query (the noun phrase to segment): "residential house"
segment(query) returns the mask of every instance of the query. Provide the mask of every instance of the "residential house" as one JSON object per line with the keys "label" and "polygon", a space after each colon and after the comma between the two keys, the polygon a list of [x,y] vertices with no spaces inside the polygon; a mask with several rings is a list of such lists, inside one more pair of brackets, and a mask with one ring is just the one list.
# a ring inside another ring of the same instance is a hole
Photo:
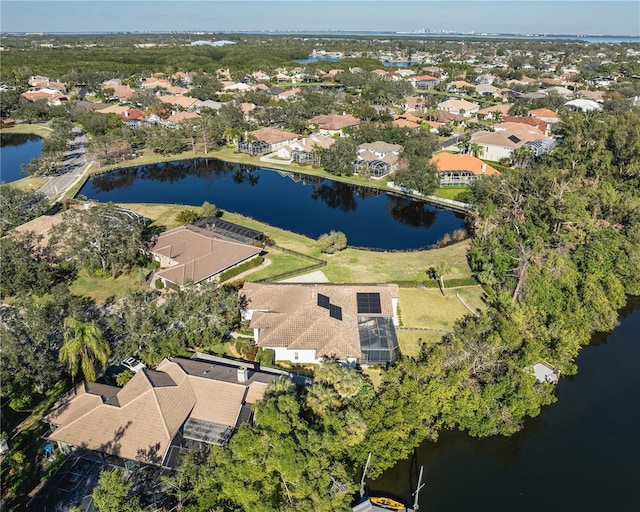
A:
{"label": "residential house", "polygon": [[179,107],[186,110],[196,108],[201,102],[196,98],[186,96],[176,95],[166,95],[161,97],[161,101],[168,104]]}
{"label": "residential house", "polygon": [[499,161],[504,158],[511,158],[514,150],[526,144],[532,147],[536,155],[548,152],[554,147],[554,139],[547,136],[535,127],[520,123],[509,122],[495,125],[495,132],[481,131],[473,133],[470,140],[471,144],[477,144],[482,147],[482,155],[484,159],[494,161]]}
{"label": "residential house", "polygon": [[547,137],[551,137],[552,124],[544,121],[544,120],[531,116],[511,116],[507,115],[502,118],[504,123],[510,122],[524,124],[532,126],[539,130]]}
{"label": "residential house", "polygon": [[357,151],[356,159],[354,163],[354,172],[363,175],[378,179],[398,169],[400,162],[400,153],[403,148],[401,145],[388,143],[380,141],[372,143],[367,143],[359,145]]}
{"label": "residential house", "polygon": [[322,134],[332,136],[337,134],[342,136],[344,128],[352,128],[360,124],[361,120],[349,114],[329,114],[327,115],[319,115],[312,118],[307,121],[307,125],[313,128]]}
{"label": "residential house", "polygon": [[400,128],[406,128],[416,130],[420,129],[423,122],[423,119],[409,113],[404,114],[395,115],[392,122],[392,126]]}
{"label": "residential house", "polygon": [[34,102],[41,100],[46,100],[49,105],[59,105],[63,102],[68,101],[68,97],[57,90],[45,88],[42,88],[35,91],[29,91],[21,94],[22,97],[29,101]]}
{"label": "residential house", "polygon": [[260,248],[253,245],[242,243],[209,230],[190,225],[185,225],[165,232],[159,235],[148,252],[153,259],[159,262],[160,268],[155,274],[155,279],[160,279],[166,287],[181,288],[191,284],[218,280],[221,273],[259,256],[261,252]]}
{"label": "residential house", "polygon": [[243,319],[249,321],[258,347],[274,349],[275,359],[301,363],[317,363],[326,358],[334,358],[341,361],[356,362],[363,365],[393,363],[397,357],[398,347],[395,326],[399,325],[398,314],[399,288],[394,284],[373,285],[271,284],[246,283],[239,293],[246,299],[246,307],[242,312]]}
{"label": "residential house", "polygon": [[261,82],[269,82],[270,80],[270,76],[266,73],[262,71],[256,71],[251,74],[251,76],[254,81]]}
{"label": "residential house", "polygon": [[194,112],[189,112],[182,111],[178,112],[175,112],[166,119],[168,126],[176,125],[188,120],[201,118],[201,116]]}
{"label": "residential house", "polygon": [[53,429],[46,437],[57,444],[64,453],[76,446],[98,452],[103,455],[166,467],[176,466],[181,452],[200,443],[225,445],[242,423],[253,422],[252,404],[263,399],[268,383],[281,376],[289,376],[285,372],[204,354],[196,353],[192,359],[170,358],[162,360],[155,370],[144,368],[137,372],[123,388],[99,383],[83,382],[60,399],[45,420]]}
{"label": "residential house", "polygon": [[433,155],[431,159],[431,163],[435,164],[438,169],[440,177],[440,186],[464,186],[468,185],[474,180],[486,175],[487,176],[492,176],[500,174],[496,169],[480,160],[480,159],[468,154],[455,154],[444,152]]}
{"label": "residential house", "polygon": [[405,111],[409,113],[414,113],[418,108],[423,108],[424,104],[424,98],[420,96],[408,96],[404,98],[404,103],[402,106]]}
{"label": "residential house", "polygon": [[140,84],[141,88],[149,90],[152,89],[164,88],[165,89],[170,88],[171,84],[168,80],[156,78],[157,77],[150,77],[142,80]]}
{"label": "residential house", "polygon": [[492,85],[488,84],[481,83],[474,87],[477,93],[484,97],[490,97],[500,95],[500,89]]}
{"label": "residential house", "polygon": [[302,164],[321,165],[321,159],[320,150],[329,148],[335,143],[336,139],[334,138],[319,134],[315,134],[308,137],[302,138],[280,148],[277,153],[278,158],[289,159],[298,163]]}
{"label": "residential house", "polygon": [[602,107],[599,103],[587,99],[579,98],[566,102],[564,105],[573,111],[580,112],[584,112],[601,111]]}
{"label": "residential house", "polygon": [[494,118],[499,118],[503,117],[507,115],[512,105],[510,104],[501,104],[499,105],[495,105],[481,109],[476,113],[478,117],[487,118],[493,117]]}
{"label": "residential house", "polygon": [[138,127],[142,125],[146,124],[145,118],[145,114],[142,110],[135,108],[131,108],[119,114],[118,115],[128,127]]}
{"label": "residential house", "polygon": [[437,108],[440,110],[465,117],[471,117],[479,111],[480,107],[477,103],[470,102],[462,99],[450,99],[445,101],[438,103]]}
{"label": "residential house", "polygon": [[413,76],[407,80],[417,89],[433,89],[441,80],[435,76],[427,75],[419,75],[417,76]]}
{"label": "residential house", "polygon": [[552,125],[560,122],[560,117],[557,113],[552,110],[545,108],[540,108],[538,109],[530,110],[527,115],[534,117]]}
{"label": "residential house", "polygon": [[248,133],[248,137],[246,141],[238,143],[238,151],[256,155],[261,153],[277,151],[279,148],[292,143],[298,139],[298,135],[293,133],[280,130],[275,128],[265,127]]}
{"label": "residential house", "polygon": [[116,100],[120,102],[129,102],[134,95],[137,92],[127,85],[111,84],[113,85],[103,85],[102,90],[112,89],[114,91],[108,99],[112,100]]}

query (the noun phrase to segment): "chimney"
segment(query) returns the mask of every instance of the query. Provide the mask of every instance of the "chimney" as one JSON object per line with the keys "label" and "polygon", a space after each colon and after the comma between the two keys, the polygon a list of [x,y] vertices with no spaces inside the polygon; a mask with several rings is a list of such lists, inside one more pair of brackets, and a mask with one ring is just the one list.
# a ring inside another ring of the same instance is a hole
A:
{"label": "chimney", "polygon": [[248,370],[246,367],[242,367],[237,369],[237,378],[239,383],[246,383],[248,380]]}
{"label": "chimney", "polygon": [[486,164],[484,163],[483,162],[481,170],[482,174],[485,174],[486,170]]}

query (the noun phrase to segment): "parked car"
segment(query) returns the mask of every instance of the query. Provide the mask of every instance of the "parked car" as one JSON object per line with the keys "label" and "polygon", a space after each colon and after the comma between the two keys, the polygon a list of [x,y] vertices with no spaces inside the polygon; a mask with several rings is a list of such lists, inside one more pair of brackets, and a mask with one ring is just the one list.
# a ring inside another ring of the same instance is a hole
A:
{"label": "parked car", "polygon": [[147,367],[141,362],[134,358],[130,357],[122,360],[121,362],[121,366],[135,373]]}

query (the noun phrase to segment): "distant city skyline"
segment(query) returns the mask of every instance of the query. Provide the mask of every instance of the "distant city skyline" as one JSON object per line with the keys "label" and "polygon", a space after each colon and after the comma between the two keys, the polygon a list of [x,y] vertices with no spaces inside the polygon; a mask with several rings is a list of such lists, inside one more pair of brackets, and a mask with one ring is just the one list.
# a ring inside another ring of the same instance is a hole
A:
{"label": "distant city skyline", "polygon": [[569,0],[558,1],[548,0],[529,1],[525,0],[406,0],[402,1],[368,0],[304,0],[288,1],[266,0],[194,0],[190,1],[142,0],[126,1],[78,0],[19,0],[2,0],[0,4],[0,31],[4,33],[27,32],[65,33],[120,32],[238,32],[366,31],[387,32],[422,30],[459,32],[566,35],[640,35],[640,2],[636,0],[601,1]]}

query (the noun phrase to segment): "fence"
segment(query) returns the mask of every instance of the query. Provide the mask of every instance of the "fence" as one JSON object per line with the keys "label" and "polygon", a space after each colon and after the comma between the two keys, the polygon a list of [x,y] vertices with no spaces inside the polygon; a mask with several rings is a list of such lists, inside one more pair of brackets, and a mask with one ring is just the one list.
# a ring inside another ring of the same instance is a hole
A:
{"label": "fence", "polygon": [[259,283],[271,283],[313,271],[327,265],[326,261],[301,253],[272,244],[267,244],[268,248],[277,249],[287,254],[289,254],[314,262],[313,264],[266,278],[256,281]]}

